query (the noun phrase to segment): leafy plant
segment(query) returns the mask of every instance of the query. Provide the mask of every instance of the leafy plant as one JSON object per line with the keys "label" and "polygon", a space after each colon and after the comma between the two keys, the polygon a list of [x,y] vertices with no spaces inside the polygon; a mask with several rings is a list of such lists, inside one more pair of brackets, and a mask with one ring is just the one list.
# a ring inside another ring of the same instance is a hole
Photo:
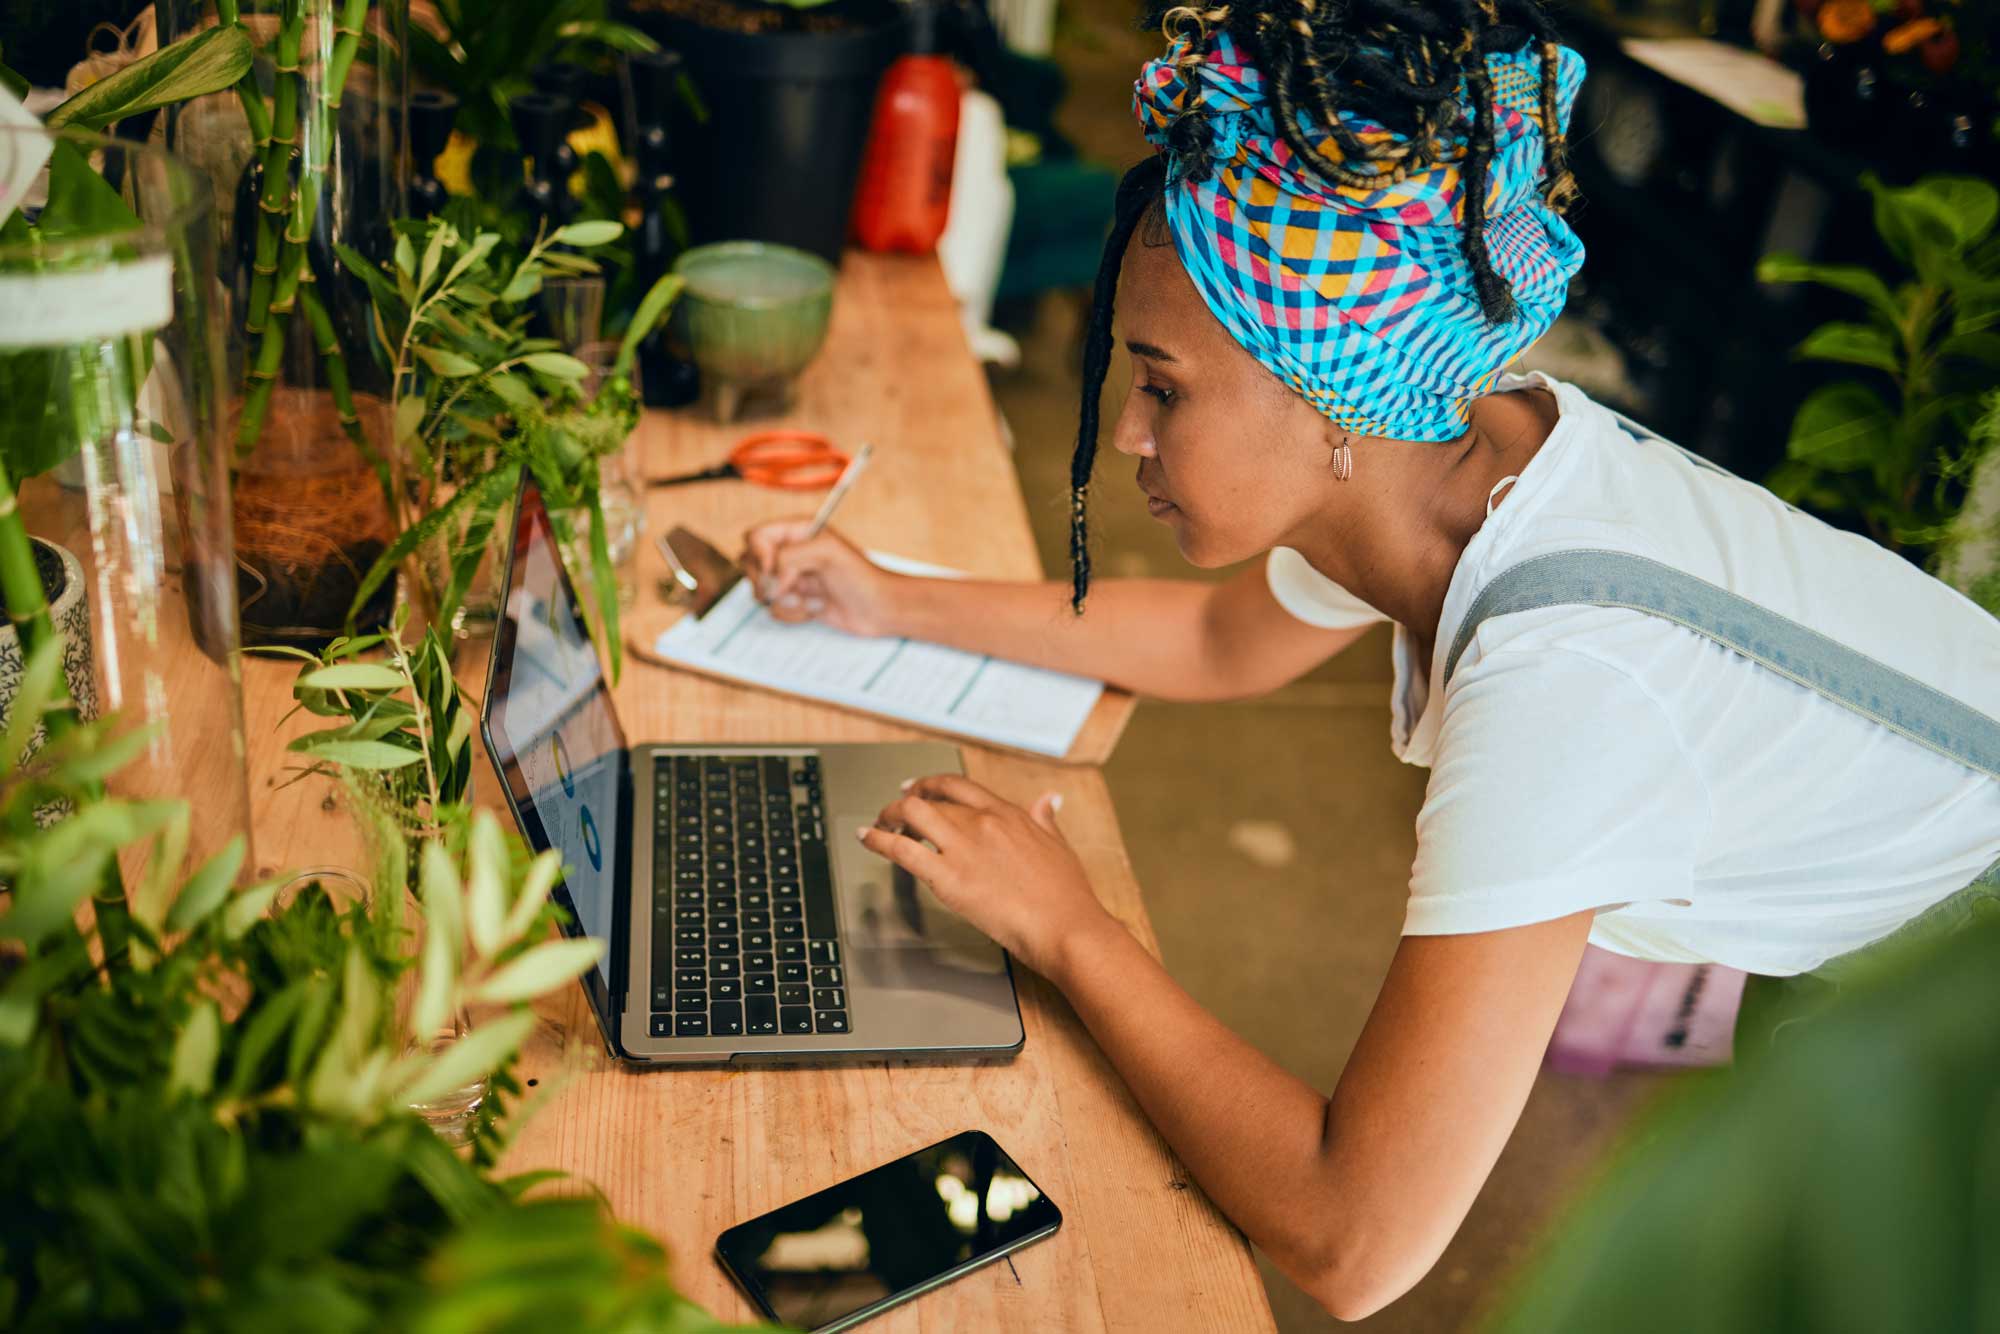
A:
{"label": "leafy plant", "polygon": [[1965,501],[1948,526],[1938,548],[1938,574],[1995,616],[2000,616],[2000,388],[1986,395],[1983,414],[1974,429],[1972,445],[1959,461],[1965,477]]}
{"label": "leafy plant", "polygon": [[[103,723],[74,727],[23,765],[20,752],[33,719],[61,706],[59,655],[47,644],[32,653],[13,719],[0,741],[0,871],[10,887],[0,922],[0,1232],[0,1326],[37,1330],[286,1329],[319,1331],[580,1329],[714,1331],[723,1328],[674,1293],[657,1242],[616,1224],[599,1200],[535,1196],[546,1172],[503,1180],[492,1171],[509,1129],[498,1113],[488,1119],[469,1159],[456,1155],[405,1108],[410,1099],[489,1073],[509,1091],[517,1050],[534,1023],[528,1001],[567,982],[595,959],[593,942],[543,940],[555,853],[511,869],[493,816],[474,816],[462,856],[431,840],[422,847],[428,946],[416,971],[415,1015],[477,1000],[499,1012],[441,1055],[406,1043],[397,1001],[409,960],[400,891],[342,908],[315,886],[277,904],[278,883],[231,889],[245,851],[238,841],[179,882],[177,854],[151,857],[156,872],[134,888],[129,934],[117,941],[78,926],[75,911],[106,865],[146,844],[169,851],[188,837],[186,803],[120,801],[97,794],[101,781],[146,744]],[[53,798],[72,802],[76,812],[49,829],[36,828],[33,810]]]}
{"label": "leafy plant", "polygon": [[[615,571],[610,558],[599,490],[599,460],[621,448],[643,411],[629,375],[640,342],[663,319],[681,287],[678,277],[664,277],[645,295],[601,384],[585,392],[589,367],[550,340],[528,336],[529,307],[546,274],[595,274],[595,262],[565,247],[588,249],[614,240],[624,229],[610,221],[574,223],[537,238],[519,258],[503,255],[497,233],[463,234],[446,218],[400,223],[393,259],[378,268],[344,247],[341,260],[370,286],[378,340],[391,360],[395,445],[380,472],[399,533],[362,580],[353,604],[356,612],[400,563],[432,624],[450,623],[485,556],[494,524],[525,466],[538,483],[564,547],[576,545],[575,515],[587,521],[591,598],[596,614],[591,629],[609,655],[614,679],[622,664]],[[430,543],[443,543],[448,555],[435,570],[420,557]]]}
{"label": "leafy plant", "polygon": [[[293,781],[310,776],[329,776],[342,785],[376,855],[375,884],[420,889],[416,877],[422,844],[436,841],[455,853],[464,847],[473,813],[471,798],[473,714],[452,674],[449,652],[433,627],[412,650],[403,640],[408,608],[401,608],[388,632],[336,638],[318,655],[279,645],[258,650],[303,661],[292,690],[299,708],[315,716],[341,720],[338,724],[294,738],[287,748],[305,758]],[[378,652],[382,658],[364,662],[361,655]]]}
{"label": "leafy plant", "polygon": [[1767,481],[1775,494],[1832,516],[1856,518],[1877,541],[1921,555],[1932,551],[1961,500],[1980,394],[2000,371],[2000,192],[1989,182],[1965,176],[1929,176],[1908,187],[1888,187],[1870,172],[1863,179],[1873,198],[1875,225],[1886,247],[1911,273],[1895,285],[1863,266],[1813,264],[1791,255],[1768,256],[1759,266],[1759,277],[1770,282],[1813,282],[1860,300],[1866,319],[1823,324],[1794,350],[1797,357],[1865,368],[1869,375],[1820,387],[1808,396],[1795,415],[1785,461]]}

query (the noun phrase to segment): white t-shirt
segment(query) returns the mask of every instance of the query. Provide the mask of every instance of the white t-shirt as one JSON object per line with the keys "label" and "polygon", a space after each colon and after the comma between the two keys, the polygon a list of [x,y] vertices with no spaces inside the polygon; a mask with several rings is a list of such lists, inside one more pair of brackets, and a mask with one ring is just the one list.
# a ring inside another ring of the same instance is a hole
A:
{"label": "white t-shirt", "polygon": [[[1799,973],[1872,941],[1969,883],[2000,856],[2000,783],[1911,741],[1675,623],[1627,609],[1567,605],[1490,618],[1473,635],[1442,698],[1434,686],[1460,622],[1476,596],[1498,573],[1537,554],[1589,546],[1644,555],[1728,589],[2000,718],[2000,620],[1891,552],[1788,507],[1761,486],[1692,464],[1666,443],[1636,438],[1577,387],[1538,372],[1501,378],[1501,392],[1542,384],[1558,397],[1560,421],[1465,549],[1448,589],[1431,663],[1416,663],[1406,630],[1395,627],[1391,743],[1399,759],[1432,769],[1419,826],[1405,934],[1456,934],[1528,924],[1594,908],[1593,944],[1642,959],[1716,962],[1770,975]],[[1283,547],[1271,553],[1266,570],[1276,600],[1305,622],[1337,628],[1387,619]]]}

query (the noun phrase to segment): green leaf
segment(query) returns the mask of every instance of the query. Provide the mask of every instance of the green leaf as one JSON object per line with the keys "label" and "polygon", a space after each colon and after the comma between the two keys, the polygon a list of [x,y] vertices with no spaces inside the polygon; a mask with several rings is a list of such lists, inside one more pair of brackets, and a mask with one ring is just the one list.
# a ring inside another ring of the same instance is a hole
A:
{"label": "green leaf", "polygon": [[256,1088],[263,1066],[297,1013],[304,997],[304,984],[295,982],[265,1000],[260,992],[248,1015],[241,1037],[232,1054],[232,1067],[227,1089],[229,1098],[242,1098]]}
{"label": "green leaf", "polygon": [[1853,471],[1868,467],[1893,444],[1894,417],[1876,392],[1851,382],[1822,387],[1809,395],[1796,414],[1787,448],[1788,457],[1834,471]]}
{"label": "green leaf", "polygon": [[1893,325],[1902,319],[1902,310],[1883,279],[1871,270],[1861,266],[1811,263],[1789,254],[1767,256],[1757,267],[1757,277],[1764,282],[1810,282],[1844,292],[1861,299]]}
{"label": "green leaf", "polygon": [[600,246],[617,239],[625,230],[621,223],[609,220],[590,220],[571,223],[558,229],[549,239],[552,244],[564,244],[584,248]]}
{"label": "green leaf", "polygon": [[505,937],[516,940],[526,933],[551,892],[562,868],[561,855],[551,847],[537,855],[531,862],[523,877],[505,924]]}
{"label": "green leaf", "polygon": [[399,234],[394,245],[393,256],[396,269],[400,276],[413,279],[417,262],[414,248],[407,234]]}
{"label": "green leaf", "polygon": [[320,733],[298,738],[288,745],[289,750],[309,754],[315,759],[335,763],[349,768],[373,771],[394,770],[421,762],[422,756],[420,752],[381,741],[360,741],[329,738],[330,734]]}
{"label": "green leaf", "polygon": [[535,1017],[531,1010],[518,1010],[481,1025],[445,1048],[396,1092],[400,1102],[420,1103],[489,1076],[511,1058],[534,1027]]}
{"label": "green leaf", "polygon": [[538,269],[525,260],[516,268],[514,275],[499,296],[502,303],[517,304],[525,301],[540,290],[542,278]]}
{"label": "green leaf", "polygon": [[223,914],[224,935],[231,940],[239,940],[265,915],[283,882],[274,879],[246,889],[231,898]]}
{"label": "green leaf", "polygon": [[0,733],[0,774],[11,773],[20,767],[33,734],[45,714],[56,700],[58,687],[62,680],[62,642],[58,637],[44,639],[29,655],[13,701],[4,733]]}
{"label": "green leaf", "polygon": [[559,352],[539,352],[529,354],[521,360],[532,369],[559,379],[569,381],[580,381],[589,374],[589,367],[578,358]]}
{"label": "green leaf", "polygon": [[535,947],[494,972],[478,989],[475,999],[496,1004],[530,1001],[576,978],[596,963],[603,956],[603,943],[592,938],[552,940]]}
{"label": "green leaf", "polygon": [[299,678],[299,685],[323,689],[336,689],[399,690],[407,683],[402,672],[385,664],[358,662],[345,662],[308,672]]}
{"label": "green leaf", "polygon": [[557,28],[557,36],[565,40],[596,43],[616,51],[628,53],[651,53],[659,50],[658,43],[645,33],[628,25],[602,20],[578,19],[564,23]]}
{"label": "green leaf", "polygon": [[136,230],[141,223],[119,192],[92,168],[87,158],[67,141],[58,141],[50,155],[48,200],[37,222],[44,240],[82,238]]}
{"label": "green leaf", "polygon": [[628,375],[640,344],[662,321],[678,298],[684,286],[684,279],[675,274],[668,274],[661,277],[643,297],[632,318],[623,337],[612,370],[614,376]]}
{"label": "green leaf", "polygon": [[462,378],[478,374],[481,368],[479,364],[459,354],[443,349],[420,345],[414,351],[434,373],[445,378]]}
{"label": "green leaf", "polygon": [[436,225],[431,230],[419,269],[418,286],[420,292],[426,290],[443,254],[451,230],[447,225]]}
{"label": "green leaf", "polygon": [[183,887],[167,918],[168,930],[187,931],[205,920],[227,897],[247,851],[245,836],[238,834],[194,873]]}
{"label": "green leaf", "polygon": [[[455,261],[446,278],[445,287],[450,288],[473,267],[484,259],[502,239],[497,232],[482,232],[476,236],[471,246]],[[468,295],[462,291],[455,294],[463,298]]]}
{"label": "green leaf", "polygon": [[1897,375],[1901,370],[1897,343],[1888,332],[1875,325],[1831,321],[1814,330],[1796,349],[1795,355],[1801,359],[1821,360],[1869,366]]}
{"label": "green leaf", "polygon": [[221,1023],[219,1010],[212,1000],[199,1003],[176,1039],[172,1054],[168,1082],[168,1092],[201,1096],[207,1094],[212,1086],[220,1047]]}
{"label": "green leaf", "polygon": [[475,817],[470,833],[467,862],[467,920],[473,945],[482,956],[492,956],[509,942],[505,934],[507,915],[507,854],[504,838],[496,820],[490,811],[482,809]]}
{"label": "green leaf", "polygon": [[1951,335],[1941,342],[1937,349],[1937,356],[1973,361],[2000,369],[2000,333],[1975,331]]}
{"label": "green leaf", "polygon": [[247,31],[240,26],[217,26],[171,44],[86,87],[51,111],[44,121],[52,130],[66,126],[100,130],[127,116],[227,89],[238,82],[251,67],[254,51]]}
{"label": "green leaf", "polygon": [[426,399],[422,394],[410,393],[398,400],[395,411],[394,425],[395,439],[398,444],[405,444],[415,439],[421,426],[427,407]]}
{"label": "green leaf", "polygon": [[516,413],[531,411],[540,403],[539,397],[527,383],[519,377],[501,371],[489,377],[484,385]]}

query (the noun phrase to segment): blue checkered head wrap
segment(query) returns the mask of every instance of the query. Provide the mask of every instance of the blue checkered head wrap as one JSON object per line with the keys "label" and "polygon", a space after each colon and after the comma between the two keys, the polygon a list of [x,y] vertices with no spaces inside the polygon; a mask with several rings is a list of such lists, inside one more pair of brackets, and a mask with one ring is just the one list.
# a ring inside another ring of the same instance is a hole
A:
{"label": "blue checkered head wrap", "polygon": [[[1407,137],[1362,115],[1341,111],[1334,131],[1300,107],[1295,122],[1321,161],[1305,164],[1279,130],[1269,97],[1271,82],[1227,32],[1205,33],[1198,26],[1143,70],[1135,86],[1135,112],[1149,139],[1167,155],[1166,216],[1178,255],[1208,307],[1241,345],[1339,427],[1352,432],[1413,441],[1445,441],[1464,434],[1471,399],[1489,390],[1505,365],[1546,331],[1563,308],[1569,280],[1584,260],[1583,244],[1544,195],[1568,191],[1567,175],[1552,192],[1544,168],[1540,54],[1533,47],[1483,56],[1491,87],[1493,143],[1484,183],[1484,241],[1492,269],[1512,290],[1512,318],[1494,320],[1465,251],[1462,117],[1455,137],[1431,141],[1410,170],[1379,171],[1352,150]],[[1563,135],[1586,67],[1575,50],[1555,45],[1558,133]],[[1462,77],[1457,106],[1473,105]]]}

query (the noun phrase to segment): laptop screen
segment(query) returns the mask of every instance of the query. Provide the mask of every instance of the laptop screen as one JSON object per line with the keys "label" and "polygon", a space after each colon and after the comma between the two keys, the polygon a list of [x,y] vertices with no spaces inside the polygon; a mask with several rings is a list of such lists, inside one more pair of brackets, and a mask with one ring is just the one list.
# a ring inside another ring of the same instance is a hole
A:
{"label": "laptop screen", "polygon": [[525,837],[537,852],[553,847],[562,855],[564,899],[582,932],[607,944],[591,994],[609,1034],[616,1020],[607,1001],[612,992],[614,924],[627,830],[621,824],[621,794],[627,747],[598,658],[560,556],[550,519],[532,477],[524,475],[515,511],[509,564],[482,714],[487,743]]}

